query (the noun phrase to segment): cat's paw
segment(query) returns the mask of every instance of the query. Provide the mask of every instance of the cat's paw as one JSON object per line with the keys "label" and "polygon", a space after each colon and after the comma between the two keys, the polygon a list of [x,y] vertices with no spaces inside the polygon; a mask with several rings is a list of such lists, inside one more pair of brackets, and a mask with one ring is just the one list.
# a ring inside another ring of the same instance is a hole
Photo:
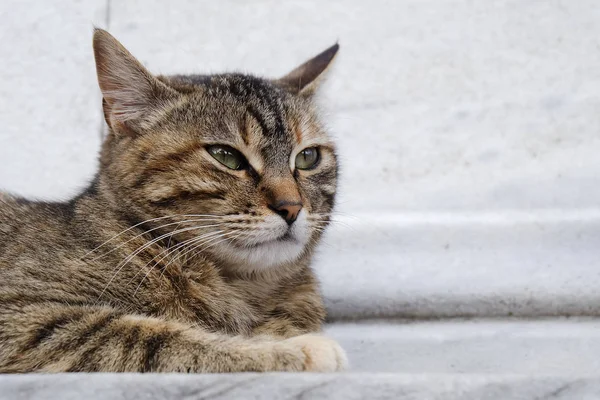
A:
{"label": "cat's paw", "polygon": [[333,372],[340,371],[346,368],[348,363],[345,352],[337,342],[333,340],[323,336],[312,334],[307,334],[287,339],[281,342],[286,346],[301,351],[303,355],[303,370],[310,372]]}

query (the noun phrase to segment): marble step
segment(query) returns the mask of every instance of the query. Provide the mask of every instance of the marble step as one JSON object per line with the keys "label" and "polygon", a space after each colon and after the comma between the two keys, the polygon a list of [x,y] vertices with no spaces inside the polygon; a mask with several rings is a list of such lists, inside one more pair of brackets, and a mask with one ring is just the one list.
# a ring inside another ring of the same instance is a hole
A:
{"label": "marble step", "polygon": [[437,212],[400,212],[360,213],[337,217],[318,252],[315,262],[331,320],[366,318],[398,318],[507,317],[514,316],[527,317],[573,315],[600,316],[600,270],[598,262],[598,250],[600,243],[600,208],[584,209],[504,210]]}
{"label": "marble step", "polygon": [[555,319],[523,320],[515,319],[496,320],[486,319],[425,321],[367,321],[329,324],[326,333],[337,340],[347,352],[352,372],[418,374],[478,374],[501,375],[583,375],[600,373],[600,319],[559,318]]}
{"label": "marble step", "polygon": [[172,400],[189,399],[338,399],[343,400],[370,399],[411,400],[535,400],[542,399],[565,400],[591,400],[600,398],[600,375],[567,376],[443,374],[357,373],[325,374],[238,374],[218,375],[94,374],[26,375],[0,376],[0,399],[77,400],[81,399],[142,400],[151,399]]}
{"label": "marble step", "polygon": [[600,319],[561,319],[539,320],[456,320],[409,322],[405,321],[374,321],[355,323],[338,323],[327,326],[326,333],[338,340],[347,351],[351,365],[347,372],[335,374],[319,374],[297,373],[184,375],[176,374],[110,374],[0,375],[0,399],[111,399],[280,399],[398,399],[467,400],[600,399]]}

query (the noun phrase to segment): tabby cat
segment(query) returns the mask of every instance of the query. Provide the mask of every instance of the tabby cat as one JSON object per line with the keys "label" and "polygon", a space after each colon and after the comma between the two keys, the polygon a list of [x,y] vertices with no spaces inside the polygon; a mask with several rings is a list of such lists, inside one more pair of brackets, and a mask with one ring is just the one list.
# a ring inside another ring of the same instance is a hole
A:
{"label": "tabby cat", "polygon": [[68,371],[145,372],[334,371],[344,368],[346,357],[337,343],[318,334],[326,314],[310,264],[315,248],[330,219],[336,190],[337,166],[334,146],[317,116],[313,97],[321,78],[338,50],[337,44],[297,68],[283,78],[272,80],[241,74],[153,76],[108,32],[98,29],[94,32],[93,47],[108,134],[101,148],[99,173],[85,191],[68,202],[36,202],[0,193],[0,372],[63,372]]}

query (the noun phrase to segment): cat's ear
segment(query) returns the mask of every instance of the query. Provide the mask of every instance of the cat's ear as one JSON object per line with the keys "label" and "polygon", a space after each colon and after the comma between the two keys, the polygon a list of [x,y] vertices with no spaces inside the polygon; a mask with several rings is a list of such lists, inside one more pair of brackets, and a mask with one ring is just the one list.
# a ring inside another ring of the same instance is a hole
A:
{"label": "cat's ear", "polygon": [[131,130],[143,126],[144,121],[152,111],[159,108],[175,96],[175,91],[154,77],[127,49],[105,30],[96,28],[93,37],[93,45],[98,81],[103,97],[103,104],[105,119],[111,127],[115,121],[127,125]]}
{"label": "cat's ear", "polygon": [[339,44],[335,44],[313,58],[307,61],[283,77],[275,81],[291,92],[295,94],[306,96],[311,96],[316,91],[325,72],[332,63],[339,49]]}

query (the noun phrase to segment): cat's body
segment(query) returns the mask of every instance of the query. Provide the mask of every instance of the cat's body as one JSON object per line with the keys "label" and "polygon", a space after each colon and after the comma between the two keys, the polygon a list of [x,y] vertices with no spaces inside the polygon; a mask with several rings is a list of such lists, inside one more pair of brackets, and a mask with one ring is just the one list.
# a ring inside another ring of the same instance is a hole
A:
{"label": "cat's body", "polygon": [[99,80],[104,97],[104,112],[111,131],[101,151],[100,171],[88,190],[66,203],[33,202],[0,194],[0,372],[58,371],[132,371],[199,372],[337,370],[344,366],[344,353],[335,342],[309,333],[319,332],[325,313],[310,263],[316,243],[329,220],[336,183],[335,153],[312,109],[310,84],[321,74],[338,48],[318,56],[278,82],[241,75],[153,77],[106,32],[97,30],[94,40]]}

